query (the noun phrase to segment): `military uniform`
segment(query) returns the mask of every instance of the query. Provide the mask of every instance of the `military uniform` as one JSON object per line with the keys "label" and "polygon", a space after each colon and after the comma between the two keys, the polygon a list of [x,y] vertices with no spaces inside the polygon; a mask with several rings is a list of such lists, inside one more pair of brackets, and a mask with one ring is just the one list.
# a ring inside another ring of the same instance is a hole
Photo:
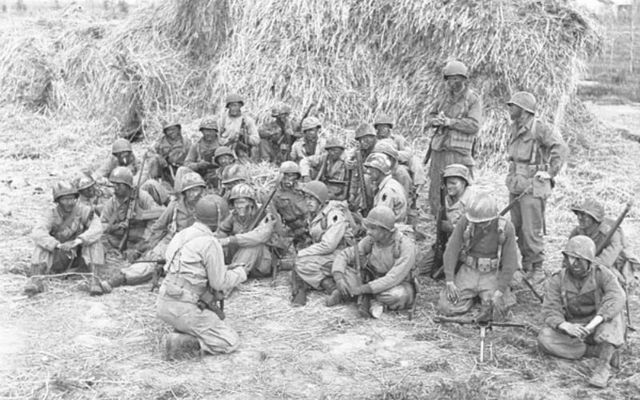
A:
{"label": "military uniform", "polygon": [[214,162],[213,159],[215,151],[220,145],[217,139],[210,141],[200,138],[198,142],[190,148],[184,163],[186,167],[200,174],[207,183],[211,186],[217,177],[217,167]]}
{"label": "military uniform", "polygon": [[324,152],[324,147],[326,143],[325,139],[319,137],[315,143],[307,142],[305,138],[303,137],[295,141],[292,146],[291,150],[290,159],[295,162],[299,163],[303,158],[314,155],[323,154]]}
{"label": "military uniform", "polygon": [[400,183],[393,179],[391,175],[387,175],[374,190],[374,198],[373,203],[374,207],[382,206],[386,206],[391,209],[396,217],[396,223],[405,223],[407,218],[407,200],[404,189]]}
{"label": "military uniform", "polygon": [[275,214],[279,215],[283,223],[288,230],[285,236],[289,236],[294,238],[294,242],[304,242],[304,238],[308,236],[308,220],[307,222],[308,212],[304,196],[301,191],[297,188],[288,189],[280,184],[272,200],[271,207]]}
{"label": "military uniform", "polygon": [[166,254],[167,263],[167,275],[160,288],[157,304],[158,317],[179,331],[197,338],[201,349],[211,354],[222,353],[230,353],[238,348],[240,340],[238,334],[214,312],[208,309],[201,310],[197,305],[199,297],[208,290],[213,290],[227,293],[247,279],[246,273],[243,268],[229,269],[225,266],[222,248],[211,230],[201,222],[196,221],[192,226],[176,234],[168,246]]}
{"label": "military uniform", "polygon": [[261,126],[258,131],[261,138],[259,148],[259,161],[266,161],[275,163],[279,165],[290,158],[292,144],[295,139],[292,122],[288,118],[285,124],[281,125],[275,120],[268,122]]}
{"label": "military uniform", "polygon": [[246,162],[252,155],[252,148],[260,145],[260,137],[254,119],[247,115],[241,115],[237,117],[230,117],[228,113],[224,113],[219,123],[220,128],[219,141],[221,145],[231,147],[234,151],[238,159]]}
{"label": "military uniform", "polygon": [[175,184],[177,170],[176,169],[184,164],[191,147],[191,141],[187,138],[183,136],[174,141],[170,141],[165,134],[153,147],[153,154],[149,161],[149,178],[158,178],[167,182],[172,186]]}

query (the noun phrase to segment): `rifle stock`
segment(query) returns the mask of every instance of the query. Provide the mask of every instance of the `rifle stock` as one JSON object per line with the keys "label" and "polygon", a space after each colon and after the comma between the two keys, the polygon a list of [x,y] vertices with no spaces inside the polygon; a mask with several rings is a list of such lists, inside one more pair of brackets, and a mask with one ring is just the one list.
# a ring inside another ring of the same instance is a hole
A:
{"label": "rifle stock", "polygon": [[356,159],[358,171],[358,177],[361,195],[362,195],[363,205],[364,208],[362,214],[364,217],[373,207],[373,199],[369,198],[366,188],[366,185],[364,177],[364,169],[361,151],[358,147],[356,150]]}
{"label": "rifle stock", "polygon": [[[146,153],[143,158],[137,182],[134,191],[133,196],[129,196],[127,204],[126,228],[122,238],[118,246],[118,250],[121,252],[125,250],[129,235],[131,226],[131,221],[135,213],[136,208],[139,195],[139,192],[144,168],[147,158]],[[133,206],[130,204],[133,199]],[[169,168],[171,171],[171,167],[169,164]]]}
{"label": "rifle stock", "polygon": [[596,255],[598,255],[609,245],[612,238],[615,233],[620,226],[626,216],[630,210],[633,204],[633,200],[629,200],[626,205],[625,208],[618,217],[609,231],[602,242],[596,247]]}
{"label": "rifle stock", "polygon": [[276,193],[280,184],[280,178],[276,182],[275,186],[268,198],[258,211],[256,215],[249,228],[249,230],[255,229],[260,222],[264,217],[266,212],[267,207],[268,207]]}
{"label": "rifle stock", "polygon": [[444,274],[443,261],[443,255],[446,245],[447,240],[449,235],[442,230],[443,222],[446,218],[446,189],[444,179],[445,178],[441,177],[440,194],[440,209],[438,213],[438,218],[436,224],[436,242],[434,248],[434,266],[438,269],[431,275],[432,279],[440,279]]}

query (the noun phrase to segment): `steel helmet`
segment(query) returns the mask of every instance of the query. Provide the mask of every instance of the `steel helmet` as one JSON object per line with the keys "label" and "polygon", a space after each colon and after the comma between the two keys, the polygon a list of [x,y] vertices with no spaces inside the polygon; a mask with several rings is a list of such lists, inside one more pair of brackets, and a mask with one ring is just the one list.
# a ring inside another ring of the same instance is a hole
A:
{"label": "steel helmet", "polygon": [[78,196],[78,191],[75,185],[70,182],[61,180],[55,183],[52,189],[54,201],[58,201],[59,198],[67,195],[71,195]]}
{"label": "steel helmet", "polygon": [[455,60],[447,63],[443,69],[443,74],[445,78],[451,76],[455,76],[457,75],[465,77],[463,78],[468,78],[468,69],[465,64],[459,61]]}
{"label": "steel helmet", "polygon": [[330,137],[326,142],[325,146],[324,147],[325,149],[336,148],[340,148],[345,149],[345,145],[341,142],[339,138],[334,137]]}
{"label": "steel helmet", "polygon": [[363,123],[358,126],[355,132],[355,139],[358,139],[367,136],[376,136],[376,132],[374,128],[374,127],[369,124]]}
{"label": "steel helmet", "polygon": [[301,176],[301,172],[300,168],[298,164],[292,161],[286,161],[281,164],[280,169],[280,173],[284,174],[289,173],[294,174],[298,174],[298,176]]}
{"label": "steel helmet", "polygon": [[320,128],[321,124],[318,118],[314,117],[307,117],[302,123],[301,129],[304,133],[304,131],[309,130],[316,128]]}
{"label": "steel helmet", "polygon": [[384,175],[389,175],[391,171],[391,163],[389,159],[382,154],[378,153],[371,153],[367,158],[364,164],[365,167],[374,168],[380,171]]}
{"label": "steel helmet", "polygon": [[115,140],[112,145],[112,154],[116,155],[116,154],[124,152],[132,152],[132,148],[131,144],[127,139],[121,138],[116,140]]}
{"label": "steel helmet", "polygon": [[181,187],[180,192],[184,192],[189,189],[196,187],[201,187],[205,189],[206,185],[202,177],[198,173],[194,172],[187,172],[182,176],[181,183]]}
{"label": "steel helmet", "polygon": [[274,117],[281,115],[288,114],[292,113],[291,112],[291,106],[283,102],[279,102],[272,107],[271,111],[271,115]]}
{"label": "steel helmet", "polygon": [[223,184],[226,184],[237,181],[247,181],[247,175],[246,171],[242,165],[236,164],[231,164],[224,169],[221,176],[221,180]]}
{"label": "steel helmet", "polygon": [[471,185],[471,178],[469,169],[465,165],[459,164],[451,164],[445,168],[443,174],[443,178],[453,177],[457,177],[462,179],[466,181],[467,185]]}
{"label": "steel helmet", "polygon": [[96,183],[94,179],[91,176],[83,174],[82,175],[75,179],[74,184],[76,187],[78,191],[84,190],[89,188],[95,185]]}
{"label": "steel helmet", "polygon": [[507,105],[515,105],[532,114],[535,114],[537,103],[535,96],[529,92],[521,91],[522,92],[517,92],[512,95],[510,100],[507,103]]}
{"label": "steel helmet", "polygon": [[396,148],[392,142],[388,140],[380,140],[374,145],[373,153],[378,153],[385,154],[397,161],[399,157],[399,154]]}
{"label": "steel helmet", "polygon": [[233,151],[230,147],[226,146],[220,146],[214,151],[213,162],[217,162],[217,158],[224,155],[229,155],[233,157],[235,160],[235,155]]}
{"label": "steel helmet", "polygon": [[380,125],[389,125],[392,129],[394,125],[392,119],[389,115],[383,114],[379,114],[381,115],[378,115],[374,122],[374,127]]}
{"label": "steel helmet", "polygon": [[163,124],[163,132],[167,130],[169,128],[175,126],[181,128],[181,124],[179,122],[175,121],[164,121]]}
{"label": "steel helmet", "polygon": [[386,206],[382,205],[373,208],[364,220],[364,223],[381,227],[389,231],[395,230],[395,215],[391,209]]}
{"label": "steel helmet", "polygon": [[592,262],[595,260],[595,251],[596,249],[595,244],[592,239],[586,236],[582,235],[578,235],[569,239],[565,248],[563,254],[574,257],[585,259]]}
{"label": "steel helmet", "polygon": [[240,103],[242,107],[243,105],[244,107],[244,100],[242,96],[236,93],[230,93],[226,98],[225,103],[225,107],[227,107],[232,103]]}
{"label": "steel helmet", "polygon": [[230,193],[229,202],[241,198],[246,198],[256,203],[256,191],[248,184],[244,183],[240,183],[232,188]]}
{"label": "steel helmet", "polygon": [[218,209],[218,220],[222,220],[226,219],[229,214],[229,208],[228,204],[226,200],[220,196],[212,193],[201,197],[213,202],[217,205]]}
{"label": "steel helmet", "polygon": [[202,119],[201,124],[200,122],[199,130],[207,129],[212,130],[219,131],[219,128],[218,123],[216,119],[212,117],[207,117]]}
{"label": "steel helmet", "polygon": [[478,193],[472,200],[466,211],[466,217],[469,222],[476,223],[481,223],[490,221],[496,219],[498,216],[498,207],[495,198],[489,193]]}
{"label": "steel helmet", "polygon": [[128,168],[124,167],[117,167],[110,173],[109,181],[113,183],[120,183],[128,185],[131,188],[133,188],[133,174]]}
{"label": "steel helmet", "polygon": [[219,214],[219,205],[214,201],[206,197],[202,197],[204,198],[199,199],[195,207],[195,218],[199,221],[208,226],[211,230],[215,230],[217,226]]}
{"label": "steel helmet", "polygon": [[603,221],[605,214],[604,206],[600,203],[595,200],[591,199],[586,199],[581,206],[575,206],[570,209],[575,213],[584,213],[592,217],[595,221],[599,222],[599,223]]}
{"label": "steel helmet", "polygon": [[305,184],[302,189],[303,192],[317,199],[321,204],[325,204],[329,198],[329,194],[327,186],[323,182],[315,180],[317,181],[311,181]]}

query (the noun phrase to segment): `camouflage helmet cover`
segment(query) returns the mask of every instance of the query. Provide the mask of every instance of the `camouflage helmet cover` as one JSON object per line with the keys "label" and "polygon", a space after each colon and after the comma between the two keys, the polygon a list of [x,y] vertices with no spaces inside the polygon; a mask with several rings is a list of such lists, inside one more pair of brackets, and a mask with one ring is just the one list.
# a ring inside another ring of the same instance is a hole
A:
{"label": "camouflage helmet cover", "polygon": [[292,161],[286,161],[281,164],[280,169],[280,173],[284,174],[288,173],[301,175],[301,171],[299,165],[296,163]]}
{"label": "camouflage helmet cover", "polygon": [[286,114],[290,114],[291,112],[291,106],[283,102],[279,102],[274,105],[271,110],[271,115],[274,117]]}
{"label": "camouflage helmet cover", "polygon": [[245,168],[239,164],[231,164],[223,170],[221,177],[222,184],[226,184],[237,181],[247,181],[247,174]]}
{"label": "camouflage helmet cover", "polygon": [[181,187],[180,192],[184,192],[189,189],[196,187],[200,187],[205,188],[206,186],[205,182],[202,177],[198,173],[194,172],[187,172],[182,176],[181,181]]}
{"label": "camouflage helmet cover", "polygon": [[219,146],[214,152],[213,161],[216,162],[218,157],[225,155],[229,155],[233,157],[235,160],[235,155],[233,151],[230,147],[226,146]]}
{"label": "camouflage helmet cover", "polygon": [[318,118],[314,117],[309,117],[303,120],[301,128],[302,132],[316,128],[320,128],[321,127],[321,123]]}
{"label": "camouflage helmet cover", "polygon": [[465,165],[459,164],[450,164],[444,169],[443,176],[444,179],[451,177],[457,177],[462,179],[466,181],[467,185],[471,185],[471,177],[469,169]]}
{"label": "camouflage helmet cover", "polygon": [[240,94],[236,93],[230,93],[226,98],[225,103],[225,107],[227,107],[232,103],[240,103],[241,106],[244,106],[244,100],[242,96]]}
{"label": "camouflage helmet cover", "polygon": [[564,255],[585,259],[592,262],[595,260],[595,253],[596,249],[595,244],[592,239],[586,236],[582,235],[578,235],[570,238],[563,252]]}
{"label": "camouflage helmet cover", "polygon": [[232,188],[230,193],[229,200],[232,201],[241,198],[245,198],[250,200],[256,203],[256,191],[249,184],[245,183],[240,183]]}
{"label": "camouflage helmet cover", "polygon": [[378,153],[371,153],[367,158],[364,164],[365,167],[373,168],[378,170],[384,175],[389,175],[391,171],[391,163],[389,159],[382,154]]}
{"label": "camouflage helmet cover", "polygon": [[219,128],[218,123],[216,119],[212,117],[207,117],[202,119],[201,124],[200,122],[199,130],[207,129],[212,130],[219,131]]}
{"label": "camouflage helmet cover", "polygon": [[380,125],[389,125],[392,129],[394,125],[393,123],[393,119],[388,115],[384,114],[380,114],[375,118],[374,123],[374,127]]}
{"label": "camouflage helmet cover", "polygon": [[345,149],[345,146],[339,138],[335,137],[331,137],[329,138],[328,138],[324,147],[325,149],[338,148]]}
{"label": "camouflage helmet cover", "polygon": [[590,216],[599,223],[603,221],[605,216],[605,211],[604,206],[600,203],[593,199],[587,199],[579,206],[575,206],[570,209],[575,213],[582,213],[586,214]]}

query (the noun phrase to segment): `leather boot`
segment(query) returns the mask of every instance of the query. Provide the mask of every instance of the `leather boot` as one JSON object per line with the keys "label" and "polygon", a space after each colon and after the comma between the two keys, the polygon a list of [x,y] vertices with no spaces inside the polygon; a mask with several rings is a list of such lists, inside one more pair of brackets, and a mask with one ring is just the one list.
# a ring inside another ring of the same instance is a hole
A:
{"label": "leather boot", "polygon": [[327,307],[331,307],[335,306],[344,302],[344,300],[339,290],[334,290],[331,294],[326,300],[325,303]]}
{"label": "leather boot", "polygon": [[122,286],[126,284],[126,278],[124,274],[122,272],[118,271],[117,273],[110,278],[107,282],[109,286],[113,289],[114,288]]}
{"label": "leather boot", "polygon": [[306,283],[302,280],[294,269],[291,274],[292,280],[292,306],[305,306],[307,301],[307,293]]}
{"label": "leather boot", "polygon": [[104,294],[104,291],[100,281],[98,277],[94,276],[93,276],[90,283],[89,288],[89,294],[92,296],[96,296]]}
{"label": "leather boot", "polygon": [[369,295],[362,295],[360,301],[359,299],[358,308],[358,315],[363,318],[367,318],[367,319],[372,317],[370,313],[371,300],[371,296]]}
{"label": "leather boot", "polygon": [[36,294],[44,292],[45,289],[44,282],[41,278],[30,277],[27,281],[25,285],[23,290],[24,294],[30,297],[35,296]]}
{"label": "leather boot", "polygon": [[590,379],[589,380],[589,384],[595,387],[600,388],[605,388],[611,375],[611,368],[609,362],[611,361],[599,360],[597,365]]}
{"label": "leather boot", "polygon": [[332,277],[327,277],[322,280],[320,285],[327,293],[331,294],[335,291],[336,287],[336,283]]}
{"label": "leather boot", "polygon": [[165,341],[165,351],[164,356],[167,361],[179,360],[189,358],[198,355],[200,350],[200,345],[198,339],[193,336],[186,334],[175,332],[166,335]]}

